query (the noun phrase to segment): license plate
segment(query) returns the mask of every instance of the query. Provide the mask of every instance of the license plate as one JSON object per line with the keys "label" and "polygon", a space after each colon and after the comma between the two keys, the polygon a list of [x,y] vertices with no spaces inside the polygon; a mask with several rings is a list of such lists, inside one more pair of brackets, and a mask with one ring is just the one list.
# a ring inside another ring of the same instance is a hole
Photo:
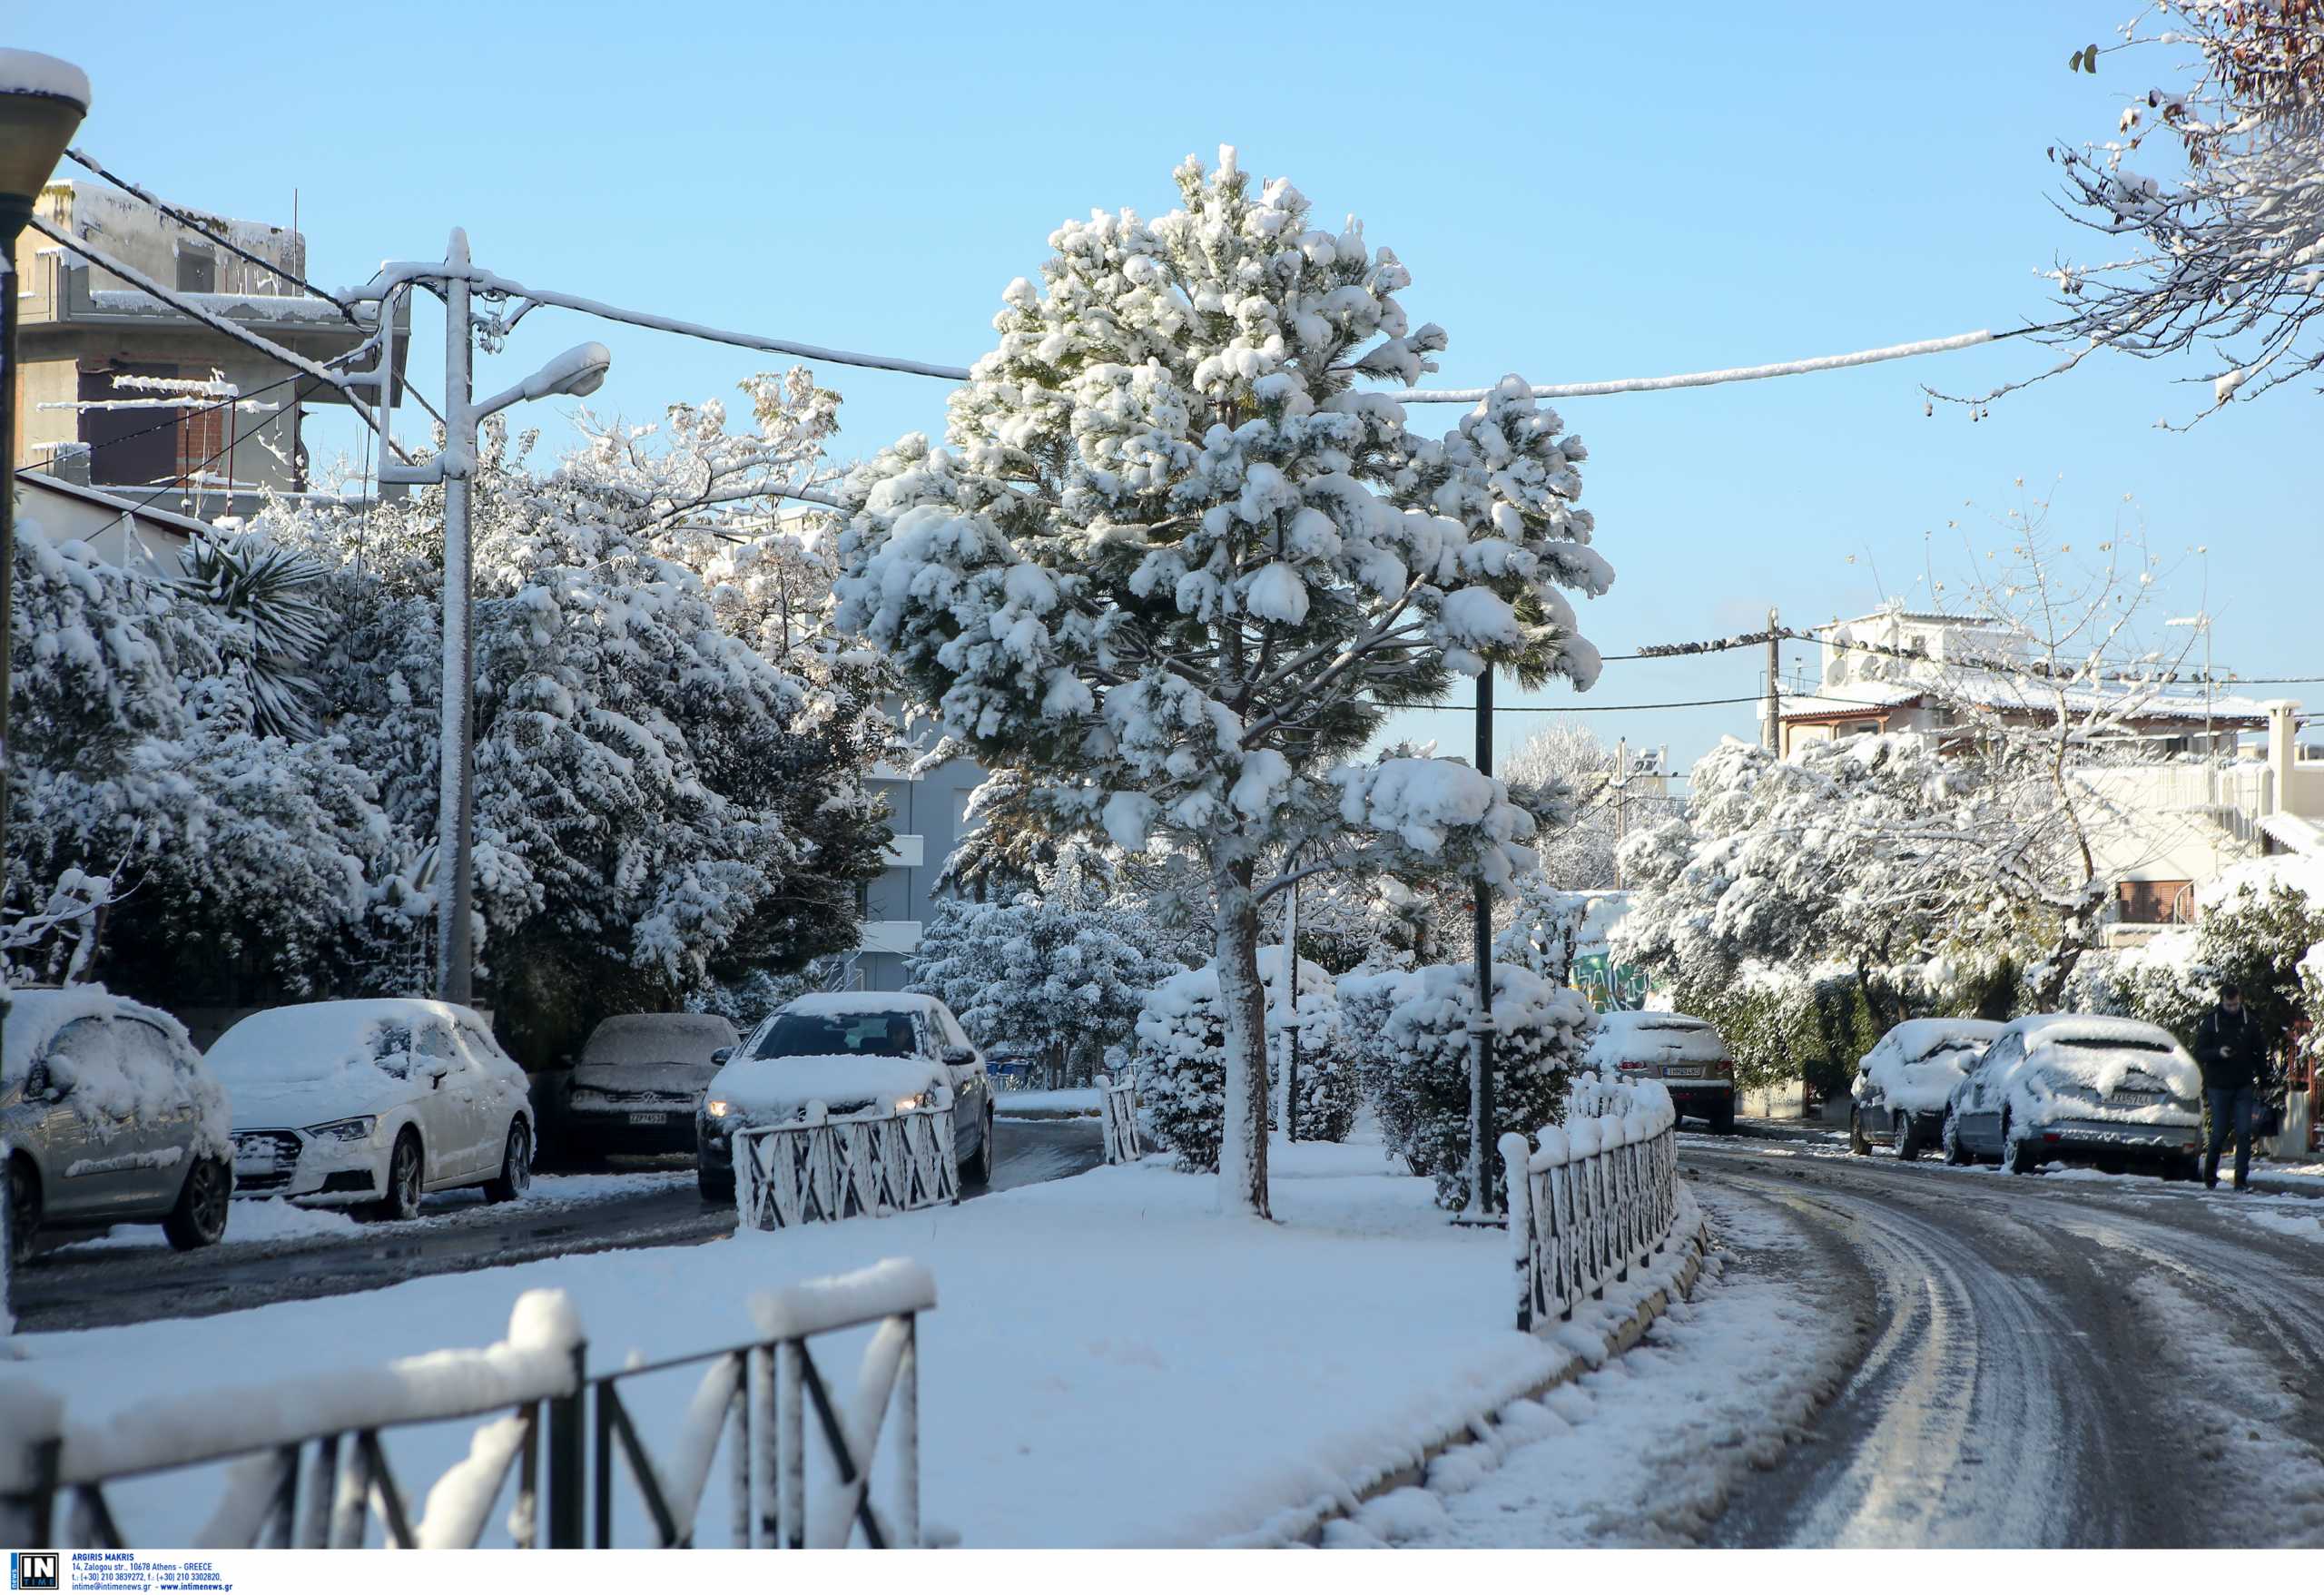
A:
{"label": "license plate", "polygon": [[2111,1093],[2108,1100],[2113,1104],[2131,1106],[2148,1106],[2163,1099],[2163,1093],[2132,1090],[2122,1090]]}
{"label": "license plate", "polygon": [[655,1111],[633,1111],[627,1114],[627,1122],[634,1126],[662,1126],[667,1123],[668,1116],[665,1112]]}
{"label": "license plate", "polygon": [[1699,1067],[1689,1066],[1674,1066],[1664,1068],[1665,1078],[1700,1078],[1703,1071]]}

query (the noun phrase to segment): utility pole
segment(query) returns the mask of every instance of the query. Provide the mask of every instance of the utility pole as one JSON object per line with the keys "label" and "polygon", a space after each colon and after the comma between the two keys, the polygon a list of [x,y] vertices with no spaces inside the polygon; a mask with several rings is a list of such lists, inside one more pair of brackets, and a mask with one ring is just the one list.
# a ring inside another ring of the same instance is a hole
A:
{"label": "utility pole", "polygon": [[1615,862],[1616,891],[1622,890],[1623,884],[1620,857],[1621,847],[1626,838],[1626,802],[1630,768],[1626,737],[1618,739],[1613,783],[1615,812],[1617,822],[1617,848]]}
{"label": "utility pole", "polygon": [[[601,343],[584,343],[560,355],[517,385],[478,404],[473,391],[472,262],[465,231],[455,228],[441,266],[407,268],[359,296],[379,301],[383,328],[391,327],[389,301],[410,282],[441,282],[447,310],[443,449],[432,459],[412,467],[384,458],[376,475],[379,485],[440,485],[444,490],[445,531],[439,743],[439,806],[437,863],[438,955],[435,984],[438,999],[465,1005],[472,1000],[473,687],[471,507],[479,427],[486,418],[519,401],[559,396],[585,397],[601,386],[612,357]],[[378,389],[383,439],[395,386],[392,330],[384,331],[379,369],[367,379]]]}
{"label": "utility pole", "polygon": [[1299,959],[1297,955],[1299,883],[1295,879],[1289,888],[1283,952],[1288,971],[1290,1004],[1285,1025],[1286,1039],[1285,1103],[1284,1118],[1287,1141],[1297,1142],[1298,1077],[1302,1022],[1298,1013],[1299,988]]}
{"label": "utility pole", "polygon": [[1780,667],[1779,646],[1779,619],[1777,610],[1771,606],[1768,615],[1763,740],[1766,749],[1781,756],[1781,746],[1778,675]]}
{"label": "utility pole", "polygon": [[[471,290],[467,277],[448,272],[445,284],[447,438],[442,456],[445,528],[442,611],[442,701],[439,725],[439,788],[437,998],[464,1006],[472,1000],[471,904],[473,762],[472,755],[474,657],[471,639],[472,597],[470,507],[477,435],[473,415]],[[465,230],[454,228],[447,249],[447,266],[464,270],[471,264]]]}

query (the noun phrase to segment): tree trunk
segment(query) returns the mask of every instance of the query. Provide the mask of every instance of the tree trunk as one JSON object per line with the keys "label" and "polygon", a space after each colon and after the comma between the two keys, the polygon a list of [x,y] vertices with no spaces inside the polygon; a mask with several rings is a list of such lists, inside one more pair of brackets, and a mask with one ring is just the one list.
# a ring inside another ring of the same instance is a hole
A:
{"label": "tree trunk", "polygon": [[1226,1076],[1223,1133],[1218,1161],[1222,1210],[1270,1217],[1266,1167],[1268,1084],[1265,1043],[1265,991],[1258,974],[1259,912],[1249,888],[1249,865],[1235,866],[1219,901],[1215,949],[1226,1034]]}

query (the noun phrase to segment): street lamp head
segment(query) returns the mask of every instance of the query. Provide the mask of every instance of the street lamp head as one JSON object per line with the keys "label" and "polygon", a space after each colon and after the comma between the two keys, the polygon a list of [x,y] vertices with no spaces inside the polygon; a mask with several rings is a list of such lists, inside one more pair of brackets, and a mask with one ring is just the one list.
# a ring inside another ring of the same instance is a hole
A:
{"label": "street lamp head", "polygon": [[89,81],[80,68],[54,57],[30,51],[0,48],[0,212],[6,212],[9,236],[19,231],[86,113],[91,98]]}
{"label": "street lamp head", "polygon": [[611,353],[603,344],[593,341],[577,346],[551,359],[523,384],[523,395],[527,400],[557,396],[586,397],[600,389],[611,366]]}

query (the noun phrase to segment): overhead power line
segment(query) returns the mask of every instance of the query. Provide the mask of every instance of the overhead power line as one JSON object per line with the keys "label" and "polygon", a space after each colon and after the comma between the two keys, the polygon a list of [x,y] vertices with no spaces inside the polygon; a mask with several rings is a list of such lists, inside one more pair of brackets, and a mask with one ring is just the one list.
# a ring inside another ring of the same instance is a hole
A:
{"label": "overhead power line", "polygon": [[[1984,330],[1835,355],[1667,376],[1532,386],[1528,389],[1533,398],[1553,399],[1604,396],[1630,392],[1664,391],[1819,372],[1960,350],[2018,335],[2031,328],[2001,333]],[[1481,401],[1495,389],[1482,388],[1452,389],[1409,389],[1384,395],[1402,403],[1472,403]]]}

